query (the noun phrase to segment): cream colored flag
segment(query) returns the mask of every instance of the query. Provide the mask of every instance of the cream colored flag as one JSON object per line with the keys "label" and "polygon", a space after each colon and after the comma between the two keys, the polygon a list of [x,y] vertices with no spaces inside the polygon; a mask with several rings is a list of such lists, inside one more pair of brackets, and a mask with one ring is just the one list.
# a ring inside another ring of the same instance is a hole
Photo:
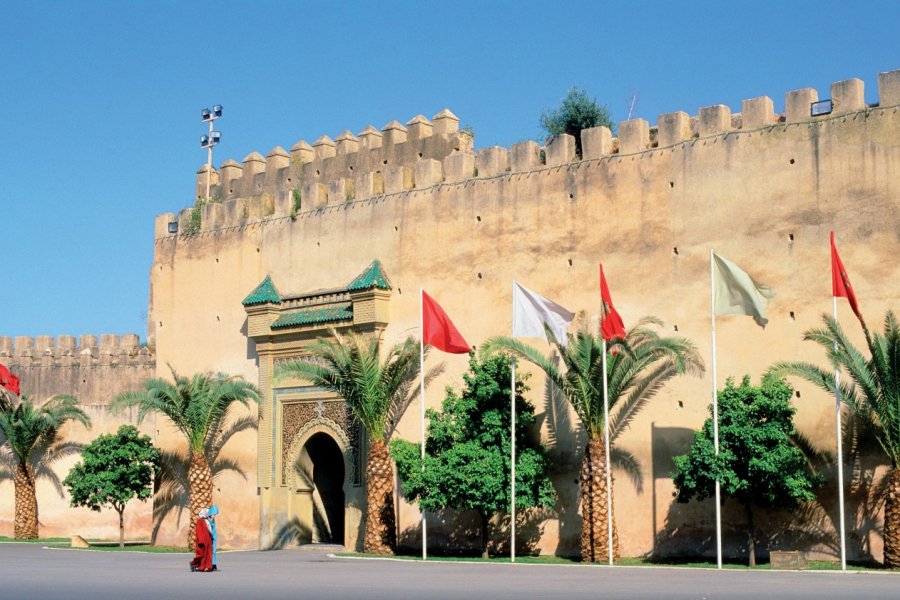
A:
{"label": "cream colored flag", "polygon": [[748,274],[732,262],[718,255],[713,252],[714,277],[714,313],[718,315],[735,314],[752,316],[757,323],[764,328],[768,321],[765,311],[769,300],[775,296],[774,292],[767,286],[754,281]]}

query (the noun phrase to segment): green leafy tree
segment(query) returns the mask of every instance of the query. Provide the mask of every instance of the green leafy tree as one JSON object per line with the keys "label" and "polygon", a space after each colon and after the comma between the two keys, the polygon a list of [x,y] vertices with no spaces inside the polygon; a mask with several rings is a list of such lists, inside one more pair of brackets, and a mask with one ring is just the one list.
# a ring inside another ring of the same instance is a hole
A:
{"label": "green leafy tree", "polygon": [[105,506],[113,508],[119,515],[119,547],[124,548],[124,511],[128,502],[135,498],[144,501],[151,496],[154,470],[159,468],[160,453],[153,445],[150,436],[141,436],[134,426],[122,425],[115,434],[101,435],[82,449],[82,460],[72,468],[63,483],[68,488],[71,498],[70,504],[74,507],[85,507],[98,512]]}
{"label": "green leafy tree", "polygon": [[[61,395],[52,397],[41,406],[37,406],[24,394],[18,404],[5,406],[0,412],[0,432],[5,438],[4,442],[14,465],[15,509],[14,536],[18,539],[34,539],[38,537],[38,504],[36,495],[35,478],[37,474],[47,474],[50,462],[54,461],[53,450],[58,450],[62,456],[70,454],[79,446],[64,443],[59,432],[62,426],[69,421],[76,421],[89,428],[91,420],[78,405],[78,401],[74,397]],[[58,482],[53,474],[52,479]]]}
{"label": "green leafy tree", "polygon": [[370,446],[367,458],[366,476],[367,509],[363,547],[365,552],[376,554],[392,554],[396,546],[396,521],[393,502],[393,467],[387,443],[399,406],[405,404],[405,392],[412,377],[419,371],[419,343],[411,338],[391,347],[381,356],[381,339],[374,335],[363,336],[352,333],[342,335],[332,330],[330,339],[319,339],[305,348],[314,360],[298,360],[277,365],[276,380],[290,377],[302,379],[335,393],[345,400],[368,435]]}
{"label": "green leafy tree", "polygon": [[[129,407],[138,407],[138,424],[150,413],[161,414],[168,418],[187,440],[190,460],[188,471],[190,514],[195,518],[201,509],[212,505],[213,478],[206,450],[207,442],[226,418],[231,407],[237,403],[249,408],[251,402],[258,403],[259,397],[256,387],[239,377],[233,377],[222,374],[195,374],[190,377],[180,376],[172,369],[173,382],[158,378],[147,379],[143,390],[126,392],[116,397],[111,405],[114,412],[118,413]],[[195,519],[192,518],[188,533],[188,547],[193,548],[195,540]]]}
{"label": "green leafy tree", "polygon": [[[573,407],[587,436],[580,474],[580,487],[582,516],[581,549],[582,560],[593,562],[606,560],[608,553],[608,516],[606,476],[606,456],[602,366],[603,353],[602,338],[583,330],[569,336],[566,346],[555,340],[551,341],[563,365],[563,370],[553,358],[516,339],[501,337],[489,339],[484,346],[485,352],[509,351],[539,367]],[[705,367],[694,344],[685,338],[661,336],[653,327],[662,327],[662,322],[652,317],[645,317],[629,330],[624,340],[614,340],[607,346],[607,380],[609,409],[610,443],[615,443],[637,415],[671,378],[684,373],[701,374]],[[617,458],[632,473],[638,468],[636,458],[620,448],[611,448],[611,462]],[[613,521],[613,551],[616,558],[619,554],[618,533]]]}
{"label": "green leafy tree", "polygon": [[[445,508],[476,511],[481,519],[481,554],[488,558],[489,522],[493,516],[510,511],[510,380],[511,358],[504,354],[478,360],[472,352],[461,395],[448,387],[441,411],[428,410],[429,423],[423,470],[420,444],[398,439],[391,443],[391,452],[396,462],[406,499],[417,502],[422,510],[432,512]],[[516,508],[552,507],[555,497],[542,449],[527,433],[535,421],[534,408],[522,395],[527,389],[520,377],[516,380]]]}
{"label": "green leafy tree", "polygon": [[714,496],[716,479],[720,481],[723,498],[732,498],[743,506],[747,520],[748,556],[749,566],[756,566],[753,508],[775,506],[791,510],[816,497],[812,490],[823,483],[822,477],[812,472],[804,452],[791,440],[796,433],[793,423],[794,408],[790,402],[793,390],[785,381],[772,377],[765,377],[760,386],[752,386],[748,375],[735,387],[733,379],[729,378],[724,389],[718,392],[719,436],[719,455],[715,455],[712,417],[706,420],[701,430],[696,433],[688,454],[673,458],[676,470],[673,476],[679,502],[685,503],[696,497],[701,500]]}
{"label": "green leafy tree", "polygon": [[584,129],[600,126],[605,126],[614,131],[614,127],[608,108],[599,104],[584,91],[576,87],[572,87],[560,106],[554,109],[544,110],[540,117],[540,125],[548,137],[565,134],[574,135],[577,155],[582,156],[580,132]]}
{"label": "green leafy tree", "polygon": [[830,365],[830,369],[823,369],[815,364],[803,362],[780,362],[771,368],[772,374],[797,376],[810,382],[831,394],[835,393],[834,368],[840,368],[846,376],[841,381],[841,397],[853,413],[871,428],[889,465],[887,491],[884,497],[884,565],[891,568],[900,568],[900,442],[900,326],[893,312],[888,310],[884,319],[883,333],[872,333],[864,326],[868,358],[851,343],[837,321],[828,315],[823,315],[824,327],[811,329],[805,332],[804,339],[818,343],[826,352]]}

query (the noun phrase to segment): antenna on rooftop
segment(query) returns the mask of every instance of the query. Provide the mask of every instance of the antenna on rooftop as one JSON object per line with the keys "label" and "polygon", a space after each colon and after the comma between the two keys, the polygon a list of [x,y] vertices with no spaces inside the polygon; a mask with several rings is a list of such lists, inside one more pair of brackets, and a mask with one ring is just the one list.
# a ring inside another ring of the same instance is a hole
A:
{"label": "antenna on rooftop", "polygon": [[640,94],[637,90],[633,90],[631,96],[631,100],[626,120],[631,120],[633,112]]}

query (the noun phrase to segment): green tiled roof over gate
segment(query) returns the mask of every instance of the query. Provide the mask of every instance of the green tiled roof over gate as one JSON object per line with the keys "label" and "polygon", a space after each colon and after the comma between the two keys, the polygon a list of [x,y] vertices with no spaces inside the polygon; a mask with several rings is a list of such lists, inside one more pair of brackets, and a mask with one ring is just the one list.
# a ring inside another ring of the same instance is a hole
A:
{"label": "green tiled roof over gate", "polygon": [[306,325],[348,320],[353,318],[351,302],[343,304],[325,307],[311,307],[283,314],[271,325],[272,329],[277,329],[294,326]]}
{"label": "green tiled roof over gate", "polygon": [[360,291],[375,288],[388,290],[392,289],[388,278],[384,271],[380,261],[376,259],[359,275],[347,286],[347,291]]}
{"label": "green tiled roof over gate", "polygon": [[250,306],[270,303],[279,304],[283,303],[269,275],[267,275],[263,281],[241,302],[245,306]]}

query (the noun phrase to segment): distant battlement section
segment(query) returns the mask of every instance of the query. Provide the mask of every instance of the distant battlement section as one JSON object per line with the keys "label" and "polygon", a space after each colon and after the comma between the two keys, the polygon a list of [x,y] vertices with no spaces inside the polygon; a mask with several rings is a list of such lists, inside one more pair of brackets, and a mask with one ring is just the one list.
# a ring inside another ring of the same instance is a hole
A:
{"label": "distant battlement section", "polygon": [[[532,140],[513,144],[509,149],[497,146],[475,150],[472,135],[458,129],[459,119],[446,108],[430,120],[419,114],[404,125],[392,120],[380,131],[370,126],[355,136],[347,130],[334,140],[324,135],[311,145],[301,140],[287,152],[278,146],[265,157],[254,151],[240,164],[231,159],[209,173],[212,202],[181,210],[179,214],[165,213],[156,218],[155,238],[194,234],[238,227],[254,222],[291,218],[333,205],[467,181],[529,172],[577,162],[608,159],[682,145],[697,140],[809,123],[824,122],[873,109],[895,108],[900,104],[900,69],[878,74],[879,103],[867,106],[863,81],[855,78],[834,83],[830,88],[830,105],[812,117],[812,105],[820,101],[818,91],[809,87],[786,93],[784,114],[775,113],[772,97],[764,96],[742,101],[741,111],[733,113],[727,105],[706,106],[693,116],[681,111],[659,115],[655,127],[642,118],[619,123],[617,138],[604,126],[581,131],[582,157],[575,154],[575,138],[569,135],[556,136],[543,147]],[[197,173],[196,196],[201,200],[206,191],[207,171],[205,164]],[[177,221],[177,235],[171,231]]]}
{"label": "distant battlement section", "polygon": [[140,337],[136,334],[126,334],[122,335],[104,334],[99,337],[95,335],[69,336],[60,336],[56,338],[48,336],[29,337],[25,336],[9,337],[0,337],[0,362],[11,367],[41,367],[104,366],[155,365],[155,355],[148,347],[140,345]]}

